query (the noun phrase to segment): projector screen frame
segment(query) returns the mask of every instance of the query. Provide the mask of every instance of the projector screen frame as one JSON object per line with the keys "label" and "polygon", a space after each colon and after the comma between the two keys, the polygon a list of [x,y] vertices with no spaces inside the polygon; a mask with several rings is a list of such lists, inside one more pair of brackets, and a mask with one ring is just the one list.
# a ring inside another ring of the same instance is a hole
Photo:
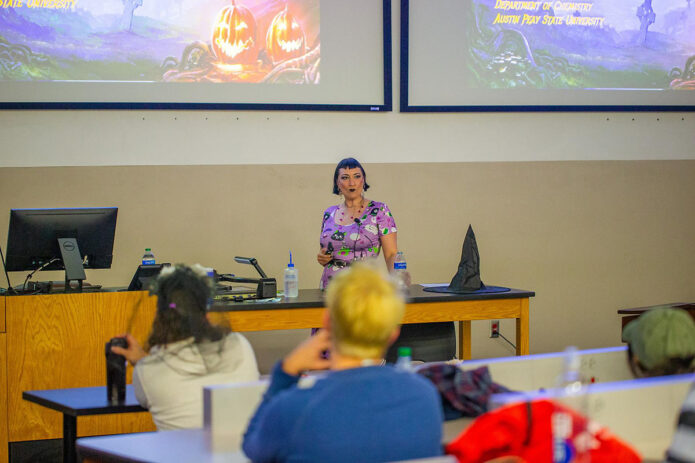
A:
{"label": "projector screen frame", "polygon": [[0,110],[214,110],[295,111],[343,111],[366,112],[392,112],[393,99],[392,90],[392,15],[391,0],[382,0],[383,74],[383,97],[382,102],[372,104],[316,103],[235,103],[181,102],[120,102],[38,101],[0,101]]}
{"label": "projector screen frame", "polygon": [[410,60],[409,53],[410,33],[409,35],[410,17],[409,10],[411,0],[400,0],[400,91],[399,112],[437,112],[441,113],[452,112],[690,112],[695,111],[695,105],[563,105],[421,105],[413,105],[409,103],[410,98],[409,79]]}

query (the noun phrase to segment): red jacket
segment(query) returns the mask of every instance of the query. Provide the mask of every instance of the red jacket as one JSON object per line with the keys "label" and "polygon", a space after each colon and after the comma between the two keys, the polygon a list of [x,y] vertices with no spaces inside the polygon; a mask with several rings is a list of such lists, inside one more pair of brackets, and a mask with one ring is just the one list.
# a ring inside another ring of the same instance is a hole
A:
{"label": "red jacket", "polygon": [[552,463],[553,442],[551,428],[551,419],[553,412],[558,410],[568,413],[572,418],[571,440],[575,447],[588,444],[591,463],[639,463],[642,459],[635,450],[615,436],[606,428],[574,411],[562,405],[546,400],[540,400],[505,406],[480,416],[456,439],[446,446],[446,453],[456,456],[459,462],[471,463],[482,462],[495,458],[506,456],[515,456],[530,463]]}

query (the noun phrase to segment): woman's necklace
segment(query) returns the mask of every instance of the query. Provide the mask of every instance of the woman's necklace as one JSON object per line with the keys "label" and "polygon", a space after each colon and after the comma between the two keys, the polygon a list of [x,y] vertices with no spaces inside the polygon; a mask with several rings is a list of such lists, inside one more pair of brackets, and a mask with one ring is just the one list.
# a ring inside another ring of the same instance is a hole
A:
{"label": "woman's necklace", "polygon": [[351,208],[346,205],[348,204],[343,203],[343,209],[340,214],[342,219],[344,219],[347,211],[349,214],[349,220],[353,220],[359,217],[364,209],[364,203],[365,201],[363,197],[360,203],[358,208]]}

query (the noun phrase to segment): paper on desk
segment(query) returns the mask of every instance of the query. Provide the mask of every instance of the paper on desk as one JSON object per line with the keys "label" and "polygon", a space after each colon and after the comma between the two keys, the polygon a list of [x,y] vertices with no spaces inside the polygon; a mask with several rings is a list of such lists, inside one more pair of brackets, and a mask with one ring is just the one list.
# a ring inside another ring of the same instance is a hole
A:
{"label": "paper on desk", "polygon": [[277,298],[254,299],[246,299],[242,302],[244,303],[268,303],[279,302],[283,299],[279,297],[275,297]]}

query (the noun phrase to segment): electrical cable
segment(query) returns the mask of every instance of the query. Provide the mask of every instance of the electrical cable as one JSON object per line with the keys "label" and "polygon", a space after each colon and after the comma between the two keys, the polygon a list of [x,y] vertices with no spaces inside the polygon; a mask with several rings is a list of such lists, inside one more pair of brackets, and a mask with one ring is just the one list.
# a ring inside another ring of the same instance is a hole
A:
{"label": "electrical cable", "polygon": [[501,337],[503,339],[509,344],[516,350],[516,345],[514,344],[510,341],[500,332],[499,333],[498,332],[500,338]]}
{"label": "electrical cable", "polygon": [[56,257],[55,257],[50,260],[39,267],[27,275],[27,276],[22,287],[22,291],[25,292],[26,290],[28,281],[33,277],[33,275],[42,270],[54,262],[60,260],[60,258]]}
{"label": "electrical cable", "polygon": [[2,262],[4,272],[6,276],[7,283],[7,287],[6,294],[16,294],[16,291],[12,288],[9,277],[6,267],[4,256],[1,247],[0,248],[0,258]]}

